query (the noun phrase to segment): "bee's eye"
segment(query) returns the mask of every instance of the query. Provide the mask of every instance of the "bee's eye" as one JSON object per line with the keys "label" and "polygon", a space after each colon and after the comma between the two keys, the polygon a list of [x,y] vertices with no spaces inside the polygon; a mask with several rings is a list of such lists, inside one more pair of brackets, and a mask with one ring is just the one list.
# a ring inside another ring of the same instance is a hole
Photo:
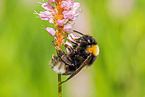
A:
{"label": "bee's eye", "polygon": [[92,40],[91,39],[87,39],[88,43],[92,43]]}

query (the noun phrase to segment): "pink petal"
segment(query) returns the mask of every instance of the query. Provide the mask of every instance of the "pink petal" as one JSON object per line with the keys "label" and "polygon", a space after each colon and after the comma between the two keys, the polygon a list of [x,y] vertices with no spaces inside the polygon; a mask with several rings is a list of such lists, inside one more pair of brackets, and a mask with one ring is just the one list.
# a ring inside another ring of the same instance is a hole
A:
{"label": "pink petal", "polygon": [[76,12],[80,6],[80,3],[79,2],[75,2],[73,6],[73,9],[72,10]]}
{"label": "pink petal", "polygon": [[61,7],[65,9],[69,9],[72,8],[74,3],[73,0],[68,0],[66,1],[62,1],[62,3]]}
{"label": "pink petal", "polygon": [[55,0],[49,0],[50,4],[51,3],[55,2]]}
{"label": "pink petal", "polygon": [[57,37],[54,37],[55,42],[57,39],[58,41]]}
{"label": "pink petal", "polygon": [[54,36],[56,32],[53,28],[47,27],[46,29],[49,34],[53,36]]}
{"label": "pink petal", "polygon": [[76,13],[73,18],[72,20],[74,20],[78,17],[79,13]]}
{"label": "pink petal", "polygon": [[74,18],[74,13],[73,15],[72,10],[68,11],[63,11],[64,18],[67,18],[71,20]]}
{"label": "pink petal", "polygon": [[53,19],[52,12],[48,11],[43,11],[45,12],[40,12],[38,15],[40,16],[41,20],[45,20],[51,22],[49,23],[53,23]]}
{"label": "pink petal", "polygon": [[72,10],[67,11],[63,11],[64,18],[69,18],[67,19],[74,20],[78,15],[78,13],[76,13],[77,9],[80,7],[80,3],[76,2],[75,2],[73,6]]}
{"label": "pink petal", "polygon": [[52,9],[52,5],[50,3],[46,2],[47,3],[42,3],[41,7],[42,6],[45,10],[51,10]]}
{"label": "pink petal", "polygon": [[60,20],[60,18],[57,22],[57,24],[60,24],[58,25],[63,26],[63,24],[65,24],[68,20],[69,19],[64,19]]}
{"label": "pink petal", "polygon": [[53,17],[52,17],[51,18],[50,17],[48,21],[50,22],[48,23],[53,23],[54,21]]}
{"label": "pink petal", "polygon": [[72,28],[73,24],[68,24],[62,29],[66,32],[67,31],[70,31]]}

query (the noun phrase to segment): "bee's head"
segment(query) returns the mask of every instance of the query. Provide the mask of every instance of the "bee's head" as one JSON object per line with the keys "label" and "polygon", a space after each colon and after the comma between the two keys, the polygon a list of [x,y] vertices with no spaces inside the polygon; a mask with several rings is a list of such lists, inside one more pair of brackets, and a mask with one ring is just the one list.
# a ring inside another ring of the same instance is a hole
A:
{"label": "bee's head", "polygon": [[80,45],[81,47],[85,47],[87,52],[90,52],[88,53],[95,55],[93,56],[98,56],[99,52],[99,48],[97,44],[97,41],[91,36],[87,35],[83,35],[79,40],[80,40]]}
{"label": "bee's head", "polygon": [[80,44],[82,46],[95,45],[97,45],[97,41],[91,36],[87,35],[83,35],[83,36],[79,38]]}
{"label": "bee's head", "polygon": [[78,31],[74,30],[73,29],[74,32],[79,34],[83,36],[78,39],[77,38],[77,42],[81,43],[81,45],[96,45],[97,43],[97,42],[93,37],[88,35],[84,35],[84,34]]}

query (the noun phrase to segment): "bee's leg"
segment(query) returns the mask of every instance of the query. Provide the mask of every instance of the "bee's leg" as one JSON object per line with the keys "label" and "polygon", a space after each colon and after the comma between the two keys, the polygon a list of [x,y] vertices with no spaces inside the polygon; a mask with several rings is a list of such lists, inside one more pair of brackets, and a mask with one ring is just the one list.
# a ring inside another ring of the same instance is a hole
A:
{"label": "bee's leg", "polygon": [[61,84],[66,82],[72,78],[78,73],[79,73],[81,69],[85,66],[89,59],[91,55],[91,53],[87,58],[76,71],[72,74],[64,81],[63,81],[58,85],[62,85]]}
{"label": "bee's leg", "polygon": [[72,47],[67,44],[64,44],[64,47],[69,50],[70,53],[73,53],[74,51]]}
{"label": "bee's leg", "polygon": [[81,35],[85,35],[84,34],[78,31],[74,30],[72,31],[75,32]]}
{"label": "bee's leg", "polygon": [[74,36],[70,35],[70,38],[72,39],[69,39],[71,42],[78,45],[79,41],[78,42],[76,41],[81,39],[79,38],[72,38],[77,36]]}
{"label": "bee's leg", "polygon": [[57,46],[57,45],[53,40],[52,43],[53,46]]}
{"label": "bee's leg", "polygon": [[66,55],[65,52],[64,52],[60,49],[58,49],[57,52],[58,57],[62,57],[62,56]]}
{"label": "bee's leg", "polygon": [[58,50],[57,51],[58,57],[66,64],[71,65],[75,66],[74,65],[68,58],[69,58],[68,54],[64,54],[66,53],[64,52],[60,49]]}

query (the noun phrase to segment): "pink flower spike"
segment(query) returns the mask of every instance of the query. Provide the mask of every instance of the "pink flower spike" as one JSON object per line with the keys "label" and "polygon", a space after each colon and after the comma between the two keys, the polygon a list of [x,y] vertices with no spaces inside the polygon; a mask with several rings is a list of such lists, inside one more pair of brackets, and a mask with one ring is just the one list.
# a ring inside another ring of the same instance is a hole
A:
{"label": "pink flower spike", "polygon": [[47,27],[46,29],[49,34],[53,36],[54,36],[56,32],[53,28]]}
{"label": "pink flower spike", "polygon": [[47,3],[42,3],[41,7],[42,6],[45,10],[51,10],[52,9],[52,5],[50,3],[46,2]]}
{"label": "pink flower spike", "polygon": [[49,0],[49,3],[51,3],[55,2],[55,0]]}
{"label": "pink flower spike", "polygon": [[69,20],[68,19],[64,19],[60,20],[61,19],[57,20],[57,24],[60,24],[58,25],[63,26],[63,24],[67,24],[65,23]]}
{"label": "pink flower spike", "polygon": [[67,31],[70,31],[72,28],[73,24],[68,24],[62,29],[66,32]]}

